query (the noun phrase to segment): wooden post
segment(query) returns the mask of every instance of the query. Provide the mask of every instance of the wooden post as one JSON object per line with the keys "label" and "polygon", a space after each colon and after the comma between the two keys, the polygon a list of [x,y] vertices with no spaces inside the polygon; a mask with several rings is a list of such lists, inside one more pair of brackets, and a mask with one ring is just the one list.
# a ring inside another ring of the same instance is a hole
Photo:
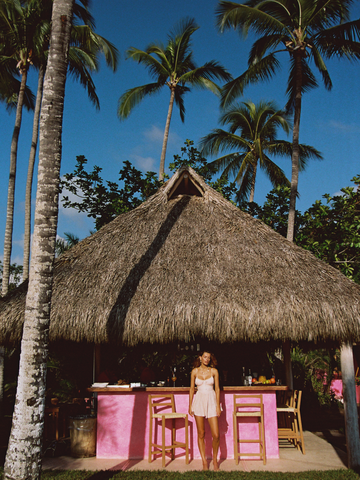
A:
{"label": "wooden post", "polygon": [[353,354],[352,344],[349,342],[341,344],[340,353],[341,351],[341,367],[343,387],[343,393],[345,417],[345,424],[348,464],[348,468],[357,469],[360,467],[360,444],[359,431],[358,414],[356,400],[355,378]]}
{"label": "wooden post", "polygon": [[285,378],[286,384],[290,390],[293,390],[293,379],[292,368],[290,351],[291,347],[291,343],[290,340],[286,340],[283,344],[284,365],[285,369]]}
{"label": "wooden post", "polygon": [[5,348],[2,346],[0,346],[0,421],[2,421],[3,410],[3,406],[4,380],[4,370],[5,352]]}

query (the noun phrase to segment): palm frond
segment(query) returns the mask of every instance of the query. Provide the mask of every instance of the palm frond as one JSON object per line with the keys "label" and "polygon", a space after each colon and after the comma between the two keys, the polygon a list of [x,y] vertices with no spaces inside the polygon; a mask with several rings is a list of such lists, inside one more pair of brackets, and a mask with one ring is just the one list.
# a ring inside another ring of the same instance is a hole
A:
{"label": "palm frond", "polygon": [[[285,5],[278,2],[259,2],[256,6],[252,6],[225,1],[220,1],[216,10],[217,20],[217,26],[222,32],[226,29],[233,28],[238,30],[245,38],[250,28],[256,33],[262,35],[271,35],[275,33],[292,34],[285,22],[289,18],[290,14]],[[271,11],[268,13],[265,8],[271,3],[277,5],[280,14],[280,8],[282,15],[273,16]]]}
{"label": "palm frond", "polygon": [[[288,97],[288,100],[285,108],[288,113],[292,112],[294,108],[295,102],[296,83],[296,79],[295,70],[296,70],[295,63],[295,59],[293,56],[289,58],[291,63],[288,80],[288,84],[286,92]],[[301,59],[302,67],[301,88],[302,94],[314,88],[318,87],[317,81],[308,64],[304,58]]]}
{"label": "palm frond", "polygon": [[[91,69],[88,65],[93,61],[95,66],[93,69],[96,70],[96,59],[87,54],[80,49],[76,49],[74,46],[69,49],[69,55],[68,70],[69,74],[81,84],[86,90],[89,98],[96,108],[96,109],[100,109],[99,99],[96,93],[96,89],[95,85],[91,76]],[[86,61],[83,60],[86,56]]]}
{"label": "palm frond", "polygon": [[191,90],[187,87],[178,85],[176,89],[175,90],[175,102],[179,109],[181,121],[184,122],[185,120],[185,111],[184,98],[184,94]]}
{"label": "palm frond", "polygon": [[309,145],[305,144],[301,144],[299,145],[300,153],[300,161],[305,161],[309,159],[318,160],[323,160],[323,157],[320,151],[319,151],[315,148]]}
{"label": "palm frond", "polygon": [[343,23],[349,20],[350,16],[350,7],[353,2],[349,0],[340,1],[336,0],[323,0],[315,2],[311,0],[307,0],[304,6],[304,10],[309,12],[308,18],[306,18],[306,22],[310,25],[314,31],[318,31],[325,30],[337,23]]}
{"label": "palm frond", "polygon": [[[256,62],[264,56],[266,52],[279,46],[279,44],[284,43],[289,40],[289,36],[281,34],[282,35],[276,34],[267,36],[263,36],[256,40],[253,44],[251,48],[248,61],[248,66]],[[272,52],[273,54],[276,52]]]}
{"label": "palm frond", "polygon": [[313,39],[314,44],[324,57],[328,59],[337,56],[340,58],[344,57],[358,59],[360,58],[360,19],[357,20],[334,26],[323,31],[318,32]]}
{"label": "palm frond", "polygon": [[[188,83],[194,86],[204,87],[204,80],[211,80],[216,79],[226,81],[228,81],[232,78],[230,73],[217,62],[213,60],[208,62],[203,65],[185,73],[181,75],[180,80],[184,83]],[[213,86],[215,84],[212,82]]]}
{"label": "palm frond", "polygon": [[238,204],[240,204],[248,200],[250,195],[252,179],[253,179],[254,169],[253,165],[249,163],[244,171],[242,176],[237,183],[240,184],[239,190],[238,191],[236,195],[236,200]]}
{"label": "palm frond", "polygon": [[[153,78],[157,78],[160,76],[167,78],[171,72],[166,69],[164,64],[154,57],[149,53],[138,49],[134,47],[130,47],[126,52],[126,58],[131,59],[138,62],[142,64],[149,70],[150,74]],[[151,53],[154,49],[149,50]],[[160,57],[159,53],[156,54]]]}
{"label": "palm frond", "polygon": [[264,172],[271,182],[273,186],[284,185],[290,187],[290,182],[287,178],[283,170],[270,159],[267,155],[263,155],[262,161],[260,163],[260,167]]}
{"label": "palm frond", "polygon": [[85,50],[90,51],[97,55],[103,53],[105,60],[107,65],[111,67],[113,71],[116,71],[118,65],[119,57],[119,53],[116,47],[110,42],[103,37],[95,33],[89,26],[85,25],[78,26],[73,26],[71,33],[71,40],[72,44],[79,45]]}
{"label": "palm frond", "polygon": [[278,68],[280,68],[280,64],[274,54],[270,54],[250,66],[243,74],[226,84],[222,89],[221,107],[225,107],[232,103],[234,99],[243,94],[244,88],[248,85],[257,83],[260,81],[270,79]]}
{"label": "palm frond", "polygon": [[325,63],[317,47],[313,46],[311,53],[314,60],[314,62],[320,73],[322,77],[324,85],[327,90],[331,90],[332,86],[332,82],[328,71]]}
{"label": "palm frond", "polygon": [[133,108],[140,103],[145,96],[154,94],[158,92],[164,85],[163,83],[152,83],[141,86],[132,88],[126,91],[120,98],[118,104],[118,109],[117,113],[120,120],[126,119],[130,114]]}
{"label": "palm frond", "polygon": [[245,139],[237,135],[233,134],[221,129],[214,129],[211,133],[201,138],[199,143],[200,151],[203,156],[212,155],[217,155],[219,151],[234,150],[246,151],[251,148],[251,144]]}

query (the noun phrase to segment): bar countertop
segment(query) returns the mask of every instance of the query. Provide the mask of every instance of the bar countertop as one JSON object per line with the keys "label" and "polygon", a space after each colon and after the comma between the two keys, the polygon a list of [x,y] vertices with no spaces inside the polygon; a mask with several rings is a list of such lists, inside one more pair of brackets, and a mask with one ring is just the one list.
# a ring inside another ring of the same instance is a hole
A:
{"label": "bar countertop", "polygon": [[[102,384],[100,382],[87,389],[97,395],[97,436],[96,457],[101,458],[147,458],[149,447],[150,423],[148,396],[152,394],[160,397],[169,393],[173,394],[176,407],[176,411],[186,413],[189,409],[189,387],[167,387],[163,386],[139,387],[126,387]],[[247,396],[261,394],[264,407],[264,418],[266,453],[268,459],[279,459],[278,431],[276,403],[276,391],[286,391],[289,387],[272,384],[259,384],[250,386],[221,386],[220,401],[222,408],[222,412],[219,418],[220,446],[219,454],[221,458],[234,458],[233,427],[234,394]],[[258,423],[247,421],[239,422],[238,427],[240,434],[246,439],[258,438]],[[190,434],[190,454],[192,458],[201,458],[196,439],[196,429],[194,417],[188,415]],[[207,447],[207,456],[211,456],[211,436],[210,429],[206,427],[205,440]],[[179,419],[178,422],[177,441],[184,441],[184,429]],[[254,451],[251,441],[241,445],[244,453]],[[155,424],[157,438],[161,438],[161,427],[159,422]],[[166,429],[167,439],[170,442],[169,434],[172,429]]]}
{"label": "bar countertop", "polygon": [[[183,392],[188,392],[190,389],[190,387],[165,387],[160,386],[148,387],[130,387],[111,385],[104,387],[90,387],[87,389],[89,392],[106,393],[116,393],[143,392],[157,392],[161,391],[168,392],[174,392],[178,393]],[[247,391],[261,391],[265,390],[269,391],[283,391],[288,390],[288,387],[283,385],[280,386],[272,384],[256,384],[258,385],[246,386],[222,386],[220,391],[240,391],[238,392]]]}

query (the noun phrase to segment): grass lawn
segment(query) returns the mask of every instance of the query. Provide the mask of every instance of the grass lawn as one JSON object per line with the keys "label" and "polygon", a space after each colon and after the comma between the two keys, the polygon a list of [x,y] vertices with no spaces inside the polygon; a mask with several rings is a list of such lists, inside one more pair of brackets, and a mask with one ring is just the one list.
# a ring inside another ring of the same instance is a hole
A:
{"label": "grass lawn", "polygon": [[90,471],[51,471],[47,470],[42,473],[41,480],[149,480],[153,479],[174,480],[203,480],[207,479],[232,480],[359,480],[360,476],[352,470],[343,470],[315,471],[291,473],[265,472],[216,472],[210,471],[206,472],[198,471],[194,471],[182,473],[177,472],[159,471],[127,471],[123,472],[105,471],[100,471],[96,472]]}

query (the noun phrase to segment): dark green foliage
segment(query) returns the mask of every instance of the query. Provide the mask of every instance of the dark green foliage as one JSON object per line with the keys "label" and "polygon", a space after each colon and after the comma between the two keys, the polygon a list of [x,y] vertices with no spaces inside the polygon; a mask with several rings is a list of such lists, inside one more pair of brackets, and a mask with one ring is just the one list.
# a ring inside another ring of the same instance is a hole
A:
{"label": "dark green foliage", "polygon": [[214,175],[218,172],[218,167],[214,165],[209,165],[206,160],[194,146],[194,141],[187,139],[184,143],[185,146],[181,147],[181,155],[174,155],[174,160],[169,166],[170,171],[174,172],[184,166],[189,166],[202,176],[207,183],[209,183]]}
{"label": "dark green foliage", "polygon": [[[296,210],[295,233],[295,243],[300,246],[311,251],[316,256],[338,269],[345,275],[356,282],[360,283],[360,174],[351,180],[356,187],[349,186],[341,189],[342,194],[331,197],[328,193],[322,196],[327,203],[318,200],[303,214]],[[240,208],[261,220],[282,235],[286,237],[287,225],[287,219],[289,208],[290,189],[285,186],[279,186],[271,191],[267,196],[263,208],[254,202],[241,204]]]}
{"label": "dark green foliage", "polygon": [[[243,202],[238,206],[243,210],[262,221],[271,227],[276,231],[285,237],[287,232],[288,216],[290,201],[290,188],[284,185],[280,185],[271,190],[269,194],[266,196],[266,200],[262,208],[255,202]],[[296,210],[296,216],[295,233],[299,226],[302,216],[300,212]]]}
{"label": "dark green foliage", "polygon": [[88,160],[82,155],[77,156],[77,161],[74,172],[69,174],[65,174],[64,178],[61,182],[61,190],[65,189],[79,198],[79,201],[71,201],[68,195],[64,195],[62,201],[65,208],[74,208],[80,212],[86,212],[88,216],[95,219],[95,226],[97,230],[114,219],[117,215],[129,211],[138,206],[148,197],[155,193],[161,185],[154,172],[148,172],[144,175],[127,161],[124,162],[124,166],[119,173],[119,181],[123,181],[123,188],[120,188],[118,183],[108,181],[104,182],[100,175],[102,168],[95,165],[92,171],[89,174],[85,169]]}
{"label": "dark green foliage", "polygon": [[[17,287],[20,283],[22,279],[23,267],[24,266],[20,265],[14,263],[10,265],[10,277],[9,290],[11,290]],[[2,281],[3,265],[1,259],[0,262],[0,290],[2,285]]]}
{"label": "dark green foliage", "polygon": [[296,345],[292,350],[291,356],[294,380],[294,387],[303,391],[304,407],[306,411],[307,406],[312,409],[317,408],[338,408],[337,401],[334,396],[330,391],[330,384],[335,372],[340,373],[340,354],[338,349],[332,348],[326,348],[314,350],[305,350]]}
{"label": "dark green foliage", "polygon": [[[95,226],[97,230],[114,219],[118,215],[134,209],[159,189],[163,183],[157,180],[155,172],[148,172],[144,174],[138,170],[128,161],[123,162],[124,166],[119,173],[119,182],[123,182],[121,189],[119,183],[103,180],[100,175],[103,168],[95,166],[91,172],[86,171],[87,159],[82,155],[76,157],[77,162],[73,173],[66,173],[61,182],[61,190],[65,190],[79,198],[74,202],[69,195],[64,195],[62,201],[64,208],[74,208],[80,212],[86,212],[88,216],[95,219]],[[204,177],[208,184],[229,200],[233,198],[237,189],[235,183],[230,183],[224,178],[220,178],[213,182],[211,180],[217,172],[217,168],[208,164],[206,159],[202,157],[197,149],[193,146],[194,142],[186,139],[185,146],[181,148],[181,155],[174,155],[174,162],[169,165],[172,172],[187,164]]]}
{"label": "dark green foliage", "polygon": [[306,211],[296,239],[297,244],[311,251],[318,257],[338,269],[344,274],[358,283],[360,283],[360,194],[359,190],[360,180],[360,174],[351,180],[355,185],[355,187],[348,187],[341,189],[342,194],[331,197],[328,193],[322,197],[326,200],[326,203],[316,201],[311,208]]}

